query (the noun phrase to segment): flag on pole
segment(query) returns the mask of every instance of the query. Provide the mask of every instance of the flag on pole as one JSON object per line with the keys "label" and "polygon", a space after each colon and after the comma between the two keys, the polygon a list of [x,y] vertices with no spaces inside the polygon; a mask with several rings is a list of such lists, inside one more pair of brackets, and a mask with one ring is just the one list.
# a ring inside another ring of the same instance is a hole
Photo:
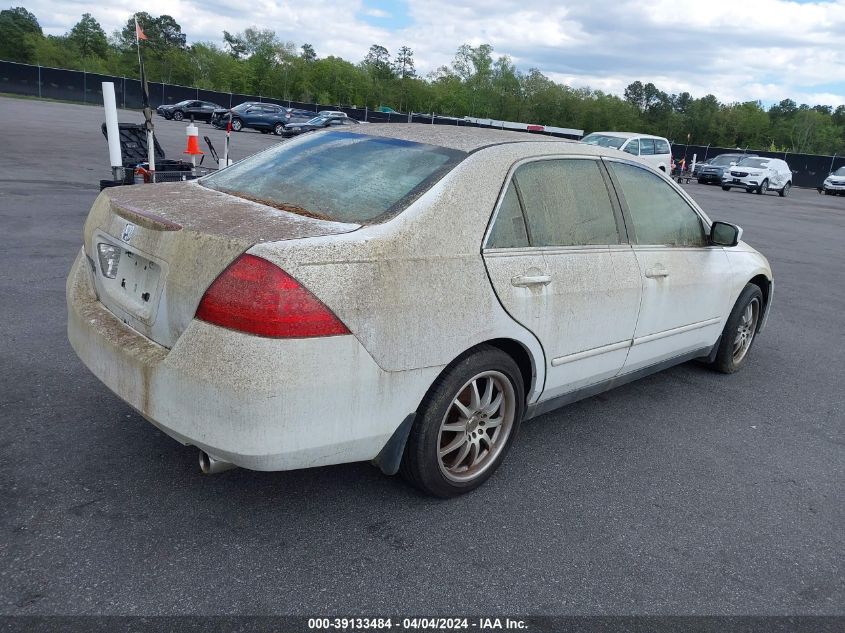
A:
{"label": "flag on pole", "polygon": [[137,17],[135,17],[135,27],[136,41],[143,40],[148,40],[148,37],[146,36],[138,22]]}

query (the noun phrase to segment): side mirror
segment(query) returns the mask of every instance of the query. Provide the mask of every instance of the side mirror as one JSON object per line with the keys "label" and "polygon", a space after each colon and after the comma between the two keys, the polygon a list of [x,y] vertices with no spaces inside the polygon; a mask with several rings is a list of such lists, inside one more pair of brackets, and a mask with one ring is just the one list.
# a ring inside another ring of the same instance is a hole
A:
{"label": "side mirror", "polygon": [[737,245],[742,236],[742,229],[735,225],[726,222],[716,221],[711,225],[710,238],[711,245],[732,247]]}

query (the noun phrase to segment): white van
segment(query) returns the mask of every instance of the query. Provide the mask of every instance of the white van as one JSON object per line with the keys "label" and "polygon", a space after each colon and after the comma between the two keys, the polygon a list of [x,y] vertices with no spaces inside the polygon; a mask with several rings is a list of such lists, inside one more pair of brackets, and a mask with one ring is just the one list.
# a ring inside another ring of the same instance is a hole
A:
{"label": "white van", "polygon": [[615,148],[638,157],[644,162],[654,168],[671,174],[672,157],[670,143],[666,138],[637,133],[623,132],[594,132],[581,139],[586,144]]}
{"label": "white van", "polygon": [[792,170],[785,161],[780,159],[761,157],[745,157],[725,171],[722,177],[722,190],[729,191],[732,187],[743,188],[749,193],[765,194],[769,190],[777,191],[781,197],[786,197],[792,185]]}

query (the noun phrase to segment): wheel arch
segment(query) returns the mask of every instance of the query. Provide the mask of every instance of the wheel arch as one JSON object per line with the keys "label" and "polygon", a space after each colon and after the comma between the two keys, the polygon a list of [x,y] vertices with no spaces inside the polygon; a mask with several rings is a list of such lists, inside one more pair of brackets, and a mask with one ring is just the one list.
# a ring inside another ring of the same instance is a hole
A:
{"label": "wheel arch", "polygon": [[773,291],[773,283],[771,279],[764,274],[760,273],[751,278],[748,283],[759,287],[763,295],[763,316],[759,321],[757,330],[759,333],[763,329],[768,317]]}

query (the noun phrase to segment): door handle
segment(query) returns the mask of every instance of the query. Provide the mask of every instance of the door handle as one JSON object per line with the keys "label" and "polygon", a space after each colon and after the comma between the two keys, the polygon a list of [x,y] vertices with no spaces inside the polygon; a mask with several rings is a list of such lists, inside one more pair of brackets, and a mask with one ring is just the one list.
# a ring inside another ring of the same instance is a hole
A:
{"label": "door handle", "polygon": [[669,272],[662,265],[658,265],[651,268],[645,270],[645,276],[648,278],[663,278],[669,276]]}
{"label": "door handle", "polygon": [[511,284],[516,287],[525,287],[537,285],[542,285],[544,286],[550,283],[552,279],[550,275],[542,274],[534,274],[530,275],[522,275],[511,278]]}

